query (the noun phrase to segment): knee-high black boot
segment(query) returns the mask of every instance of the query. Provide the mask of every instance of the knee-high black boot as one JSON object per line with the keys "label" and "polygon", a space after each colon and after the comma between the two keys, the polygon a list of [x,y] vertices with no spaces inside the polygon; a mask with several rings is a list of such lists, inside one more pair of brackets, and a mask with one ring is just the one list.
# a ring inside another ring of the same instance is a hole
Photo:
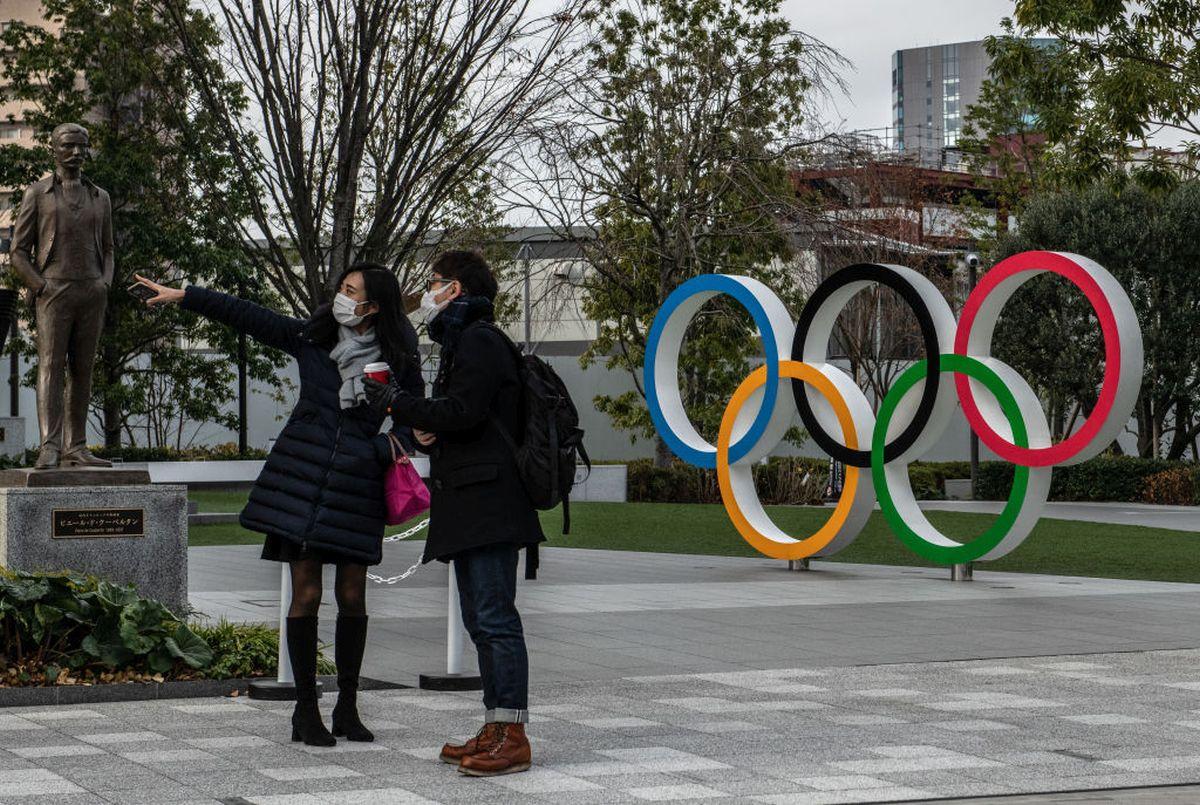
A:
{"label": "knee-high black boot", "polygon": [[323,724],[317,704],[316,675],[316,664],[318,635],[317,628],[318,620],[316,616],[287,617],[287,638],[288,650],[295,680],[296,703],[292,718],[293,731],[292,740],[315,746],[332,746],[336,744],[336,740]]}
{"label": "knee-high black boot", "polygon": [[332,715],[332,734],[339,737],[344,736],[353,741],[370,742],[374,740],[374,734],[362,724],[357,711],[357,692],[359,685],[359,676],[365,647],[368,616],[338,615],[335,636],[335,661],[337,666],[339,696]]}

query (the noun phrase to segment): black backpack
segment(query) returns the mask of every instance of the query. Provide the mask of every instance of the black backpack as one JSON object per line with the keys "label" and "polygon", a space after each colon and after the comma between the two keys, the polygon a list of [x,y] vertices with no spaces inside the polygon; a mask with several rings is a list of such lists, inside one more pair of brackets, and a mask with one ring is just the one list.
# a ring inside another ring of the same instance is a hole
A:
{"label": "black backpack", "polygon": [[[513,452],[521,481],[535,508],[542,510],[552,509],[561,503],[563,508],[563,535],[570,532],[569,493],[575,481],[577,463],[582,462],[590,474],[590,459],[584,447],[577,409],[563,381],[548,363],[535,355],[526,355],[494,324],[486,323],[504,339],[516,358],[521,378],[522,388],[523,435],[519,444],[496,417],[492,418],[502,436]],[[537,565],[535,544],[527,554],[526,578],[534,578]]]}

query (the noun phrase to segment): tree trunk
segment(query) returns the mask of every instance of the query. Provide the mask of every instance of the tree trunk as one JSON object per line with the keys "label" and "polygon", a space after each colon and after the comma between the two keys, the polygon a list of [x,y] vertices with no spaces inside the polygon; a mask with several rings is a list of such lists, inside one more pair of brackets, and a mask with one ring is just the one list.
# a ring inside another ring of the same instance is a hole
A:
{"label": "tree trunk", "polygon": [[[121,432],[123,424],[119,402],[117,395],[110,393],[105,395],[103,406],[103,418],[104,444],[106,449],[118,449],[121,445]],[[119,357],[115,353],[115,347],[105,343],[103,350],[105,354],[103,364],[106,380],[105,385],[107,389],[115,389],[119,387],[121,375]]]}
{"label": "tree trunk", "polygon": [[673,458],[673,454],[670,450],[660,435],[655,435],[655,467],[660,468],[665,468],[669,466]]}

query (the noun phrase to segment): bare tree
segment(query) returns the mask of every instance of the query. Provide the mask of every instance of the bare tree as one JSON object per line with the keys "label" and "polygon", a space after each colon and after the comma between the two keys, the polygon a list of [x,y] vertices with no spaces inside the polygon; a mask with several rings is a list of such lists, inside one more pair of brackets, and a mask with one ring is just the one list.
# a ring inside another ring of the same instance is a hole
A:
{"label": "bare tree", "polygon": [[[511,145],[518,130],[552,104],[561,89],[552,76],[575,56],[569,45],[579,12],[591,0],[564,0],[564,8],[550,17],[534,17],[530,0],[202,0],[223,29],[225,50],[220,61],[206,58],[202,44],[187,37],[188,0],[158,0],[179,29],[193,71],[200,77],[200,103],[219,123],[242,181],[255,189],[251,215],[242,234],[252,259],[291,308],[304,313],[330,296],[329,280],[358,258],[391,264],[411,291],[415,280],[408,272],[433,230],[460,228],[462,217],[490,187],[489,169],[499,153]],[[237,77],[245,88],[245,103],[231,103],[210,88],[223,73]]]}
{"label": "bare tree", "polygon": [[[840,142],[811,165],[798,171],[798,182],[823,221],[809,235],[807,246],[817,258],[815,282],[844,267],[859,263],[898,263],[919,272],[939,288],[954,307],[960,302],[954,272],[959,252],[946,246],[960,241],[966,234],[960,227],[960,212],[946,207],[945,188],[936,185],[916,166],[890,161],[888,154],[865,154]],[[845,359],[853,376],[876,409],[897,376],[924,355],[924,345],[916,317],[905,301],[887,286],[874,285],[856,294],[838,316],[830,356]]]}
{"label": "bare tree", "polygon": [[[788,297],[789,225],[804,214],[791,190],[786,167],[789,155],[811,143],[804,130],[818,100],[840,83],[841,57],[820,42],[795,31],[779,13],[779,0],[618,0],[590,17],[588,59],[573,73],[562,73],[565,90],[555,115],[539,118],[515,172],[527,181],[516,190],[545,225],[578,244],[590,268],[582,282],[585,312],[599,323],[599,334],[583,357],[629,373],[635,390],[615,397],[600,395],[593,401],[617,426],[650,438],[653,434],[641,381],[646,335],[660,304],[680,283],[699,274],[721,271],[754,274]],[[753,328],[738,309],[717,302],[698,316],[685,351],[681,383],[690,414],[704,433],[714,433],[728,393],[744,375],[745,361],[754,342]],[[669,454],[660,439],[657,459],[664,464]]]}

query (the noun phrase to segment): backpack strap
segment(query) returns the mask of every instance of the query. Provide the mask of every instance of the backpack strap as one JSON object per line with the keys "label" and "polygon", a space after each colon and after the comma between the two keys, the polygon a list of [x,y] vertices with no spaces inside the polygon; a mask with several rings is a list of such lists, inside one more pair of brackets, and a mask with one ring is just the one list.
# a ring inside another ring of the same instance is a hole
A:
{"label": "backpack strap", "polygon": [[[492,321],[480,320],[472,323],[467,327],[480,326],[490,330],[499,336],[513,355],[519,380],[523,383],[525,369],[523,361],[523,353],[501,328]],[[500,420],[496,414],[489,410],[488,419],[499,433],[515,457],[519,447],[515,440]]]}
{"label": "backpack strap", "polygon": [[540,565],[539,546],[537,542],[526,544],[525,580],[535,580],[537,577],[537,571]]}

